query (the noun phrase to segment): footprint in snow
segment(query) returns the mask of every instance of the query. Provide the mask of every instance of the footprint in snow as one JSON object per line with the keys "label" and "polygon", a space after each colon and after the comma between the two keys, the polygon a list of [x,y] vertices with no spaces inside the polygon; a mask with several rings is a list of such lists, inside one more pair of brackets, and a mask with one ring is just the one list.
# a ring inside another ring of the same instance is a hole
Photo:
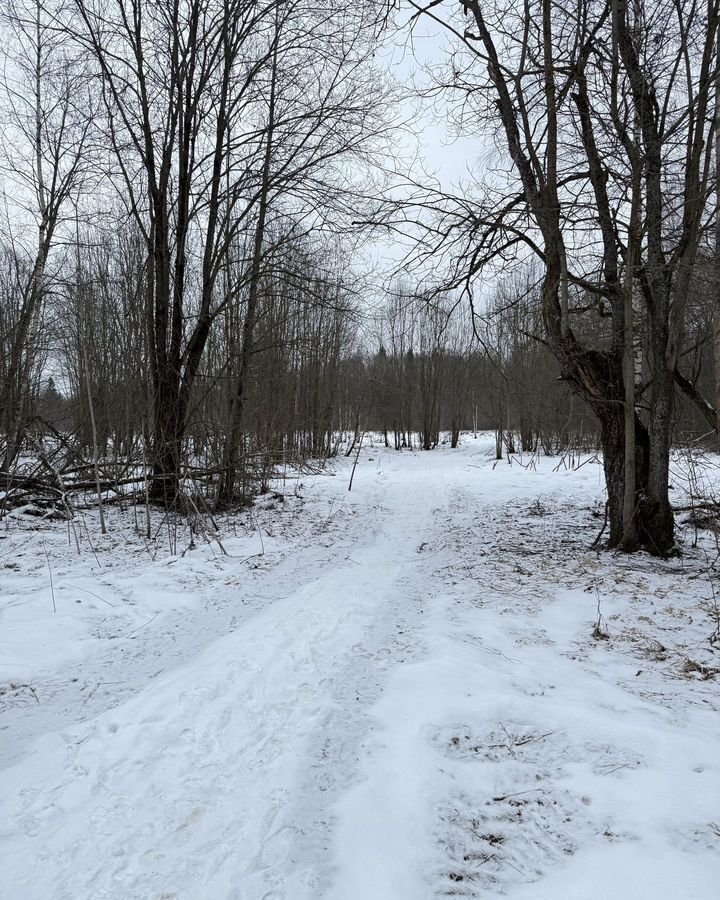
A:
{"label": "footprint in snow", "polygon": [[331,773],[327,770],[323,770],[316,773],[315,778],[316,783],[319,790],[324,792],[332,788],[335,783],[335,779]]}
{"label": "footprint in snow", "polygon": [[288,801],[289,793],[285,788],[276,788],[270,795],[269,800],[271,806],[277,808],[286,805]]}
{"label": "footprint in snow", "polygon": [[284,861],[289,857],[291,848],[299,836],[303,834],[302,830],[292,825],[283,825],[267,838],[266,838],[258,855],[257,864],[259,868],[268,869]]}

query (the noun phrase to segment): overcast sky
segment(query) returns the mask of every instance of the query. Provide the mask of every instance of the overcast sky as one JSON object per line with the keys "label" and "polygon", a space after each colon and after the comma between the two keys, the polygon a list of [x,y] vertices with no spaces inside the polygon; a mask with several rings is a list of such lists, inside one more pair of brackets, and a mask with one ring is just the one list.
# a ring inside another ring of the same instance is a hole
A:
{"label": "overcast sky", "polygon": [[[482,160],[487,144],[480,125],[472,136],[458,136],[450,118],[447,99],[421,97],[419,93],[433,83],[427,68],[446,64],[458,40],[428,17],[421,17],[411,29],[401,21],[399,30],[387,33],[378,54],[378,61],[384,65],[397,83],[403,87],[406,97],[399,116],[403,121],[411,118],[414,135],[398,131],[396,142],[401,168],[411,165],[411,173],[414,178],[453,193],[463,192],[463,197],[482,174]],[[398,265],[412,248],[412,242],[394,238],[385,240],[380,238],[368,252],[368,259],[377,272],[385,274]]]}

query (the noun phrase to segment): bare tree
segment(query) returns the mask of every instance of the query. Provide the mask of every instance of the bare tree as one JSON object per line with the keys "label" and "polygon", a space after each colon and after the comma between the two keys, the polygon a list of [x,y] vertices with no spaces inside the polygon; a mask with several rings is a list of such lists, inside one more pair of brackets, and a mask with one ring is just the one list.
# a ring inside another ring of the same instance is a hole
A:
{"label": "bare tree", "polygon": [[[489,4],[466,0],[461,4],[414,5],[418,13],[431,16],[454,35],[458,48],[447,90],[463,92],[466,114],[497,124],[511,165],[502,167],[479,212],[454,198],[444,198],[441,214],[447,224],[433,234],[463,234],[455,243],[457,282],[467,284],[491,261],[510,261],[523,253],[536,254],[544,268],[542,300],[546,339],[560,365],[562,376],[591,408],[600,421],[610,517],[610,545],[633,549],[640,544],[662,555],[674,545],[673,517],[668,495],[674,383],[688,387],[677,368],[692,272],[708,222],[712,143],[711,95],[716,63],[717,4],[701,5],[694,0],[648,4],[641,0],[581,0],[568,6],[534,0],[519,6],[499,0]],[[624,349],[634,333],[628,316],[635,283],[647,311],[649,359],[648,411],[638,416],[623,371]],[[589,294],[608,323],[605,340],[587,344],[576,335],[574,287],[583,306]],[[634,423],[634,435],[627,434],[625,410]],[[630,479],[626,497],[626,462]],[[631,482],[634,459],[635,491]]]}
{"label": "bare tree", "polygon": [[14,196],[6,202],[13,220],[26,224],[22,231],[35,231],[35,240],[25,241],[17,229],[13,237],[15,269],[16,316],[6,340],[2,387],[0,391],[0,421],[6,442],[0,469],[8,474],[16,458],[31,414],[30,374],[38,355],[40,322],[47,293],[46,274],[50,253],[62,222],[83,184],[89,161],[86,112],[82,107],[90,102],[79,64],[69,51],[67,36],[55,28],[53,8],[39,0],[14,0],[4,6],[0,16],[8,41],[4,54],[5,64],[1,86],[5,130],[0,152],[0,169]]}
{"label": "bare tree", "polygon": [[[121,190],[147,244],[147,299],[150,359],[153,382],[151,403],[153,468],[151,494],[154,499],[172,503],[177,493],[191,397],[211,329],[223,310],[249,290],[231,419],[223,500],[233,495],[234,468],[243,424],[243,399],[254,339],[255,313],[269,211],[283,204],[294,209],[305,230],[315,228],[324,202],[347,194],[328,181],[329,161],[353,153],[378,134],[379,108],[371,92],[369,24],[360,14],[332,2],[288,4],[250,0],[184,0],[167,8],[130,0],[76,0],[68,26],[95,59],[106,112],[105,137],[111,141]],[[248,228],[254,232],[248,266],[235,267],[236,281],[227,281],[228,255]]]}

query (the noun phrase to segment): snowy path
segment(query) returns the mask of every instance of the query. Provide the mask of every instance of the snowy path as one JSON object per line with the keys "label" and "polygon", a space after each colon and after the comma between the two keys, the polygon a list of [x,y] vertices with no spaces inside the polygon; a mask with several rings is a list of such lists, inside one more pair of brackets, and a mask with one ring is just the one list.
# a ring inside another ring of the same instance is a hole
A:
{"label": "snowy path", "polygon": [[[102,569],[103,597],[123,598],[137,610],[119,609],[108,622],[93,608],[91,637],[76,623],[66,627],[80,649],[56,647],[57,633],[49,632],[51,665],[33,662],[31,644],[17,653],[19,674],[41,699],[10,703],[1,734],[7,767],[0,772],[0,898],[8,900],[418,900],[448,896],[713,900],[720,884],[720,729],[716,683],[684,677],[633,630],[653,612],[652,641],[662,628],[676,640],[683,625],[691,642],[708,632],[687,574],[674,565],[640,560],[635,567],[587,551],[594,527],[587,509],[600,497],[597,465],[573,472],[492,465],[478,441],[456,452],[398,456],[378,449],[365,451],[351,495],[346,477],[306,479],[306,504],[292,513],[267,510],[263,522],[285,518],[284,532],[267,535],[267,553],[249,563],[253,532],[225,541],[231,557],[219,558],[206,548],[175,559],[146,560],[132,572]],[[55,581],[88,585],[100,595],[92,562],[66,560]],[[598,595],[611,633],[610,641],[591,640]],[[12,609],[26,596],[15,580]]]}

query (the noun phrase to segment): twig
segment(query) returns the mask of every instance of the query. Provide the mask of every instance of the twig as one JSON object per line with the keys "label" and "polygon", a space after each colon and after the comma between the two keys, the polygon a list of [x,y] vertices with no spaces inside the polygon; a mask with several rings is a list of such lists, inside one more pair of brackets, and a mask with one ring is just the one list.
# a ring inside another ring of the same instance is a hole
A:
{"label": "twig", "polygon": [[159,616],[160,612],[158,612],[146,622],[139,626],[124,637],[129,638],[140,630],[148,625],[153,621]]}
{"label": "twig", "polygon": [[42,545],[45,556],[49,574],[50,583],[52,600],[53,608],[53,612],[56,613],[57,611],[56,604],[53,581],[52,572],[49,558],[44,541],[42,541]]}
{"label": "twig", "polygon": [[607,527],[609,514],[609,501],[606,501],[605,507],[604,518],[603,524],[600,531],[597,536],[593,542],[590,546],[590,549],[595,549],[599,544]]}
{"label": "twig", "polygon": [[19,691],[21,689],[27,689],[32,695],[38,704],[40,704],[39,698],[34,688],[29,684],[24,683],[20,684],[16,684],[10,683],[10,689],[15,691]]}
{"label": "twig", "polygon": [[80,590],[88,594],[105,603],[111,607],[115,608],[113,604],[100,596],[89,590],[75,585],[67,585],[73,589]]}
{"label": "twig", "polygon": [[504,795],[491,797],[494,802],[498,802],[524,795],[528,793],[537,792],[542,790],[542,788],[537,788],[533,789],[530,789],[520,792]]}
{"label": "twig", "polygon": [[264,543],[261,529],[254,510],[252,510],[252,515],[260,538],[261,546],[261,554],[259,555],[264,555],[265,553]]}
{"label": "twig", "polygon": [[349,493],[351,491],[355,472],[358,463],[360,452],[362,448],[363,440],[365,435],[365,431],[361,435],[352,470],[348,488]]}

